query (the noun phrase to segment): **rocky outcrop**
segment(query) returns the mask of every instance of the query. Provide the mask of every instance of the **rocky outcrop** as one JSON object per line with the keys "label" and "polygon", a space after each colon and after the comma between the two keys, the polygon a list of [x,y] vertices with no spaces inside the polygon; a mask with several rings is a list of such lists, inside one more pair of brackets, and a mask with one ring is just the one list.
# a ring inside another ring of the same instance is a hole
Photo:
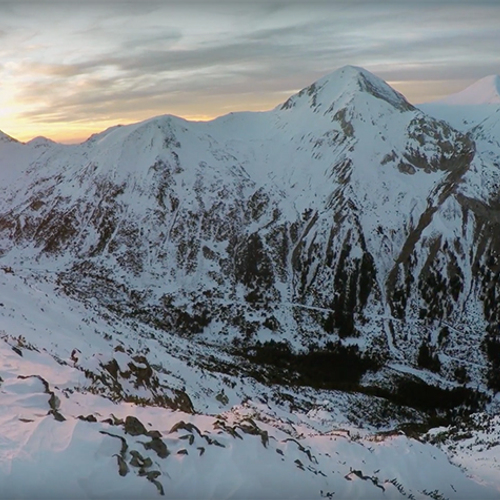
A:
{"label": "rocky outcrop", "polygon": [[[486,381],[496,389],[499,309],[496,305],[499,289],[497,191],[474,135],[459,132],[417,110],[381,80],[358,68],[344,68],[301,91],[276,110],[254,116],[230,115],[208,124],[189,123],[173,117],[160,117],[133,126],[111,129],[68,151],[48,144],[26,168],[31,180],[14,182],[0,207],[0,240],[5,261],[13,267],[31,259],[40,267],[60,262],[57,281],[64,291],[85,301],[96,300],[114,313],[197,341],[198,337],[243,355],[256,346],[262,336],[297,346],[293,360],[324,355],[326,343],[360,343],[362,359],[379,367],[394,361],[419,369],[418,357],[423,341],[441,367],[441,376],[456,384],[455,374],[467,370],[476,382]],[[188,397],[178,392],[166,394],[145,359],[132,359],[126,369],[110,358],[103,363],[101,375],[90,375],[92,387],[128,401],[121,379],[148,390],[148,403],[193,411]],[[439,340],[444,326],[450,333]]]}

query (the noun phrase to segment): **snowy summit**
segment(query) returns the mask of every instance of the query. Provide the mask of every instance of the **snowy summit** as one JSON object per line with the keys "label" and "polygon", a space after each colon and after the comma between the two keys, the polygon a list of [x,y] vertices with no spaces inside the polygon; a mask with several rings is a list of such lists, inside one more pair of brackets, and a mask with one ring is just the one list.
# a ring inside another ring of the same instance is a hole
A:
{"label": "snowy summit", "polygon": [[137,124],[112,127],[77,145],[62,145],[40,137],[24,144],[0,133],[0,498],[45,499],[188,498],[232,499],[419,498],[499,498],[500,374],[500,212],[498,205],[500,166],[498,77],[486,78],[444,103],[414,106],[382,80],[364,69],[346,66],[316,81],[271,111],[233,113],[208,122],[191,122],[172,116],[155,117]]}
{"label": "snowy summit", "polygon": [[458,92],[438,101],[435,101],[436,105],[438,103],[452,105],[470,105],[493,104],[500,104],[500,76],[496,75],[492,75],[483,78],[468,87],[462,91]]}

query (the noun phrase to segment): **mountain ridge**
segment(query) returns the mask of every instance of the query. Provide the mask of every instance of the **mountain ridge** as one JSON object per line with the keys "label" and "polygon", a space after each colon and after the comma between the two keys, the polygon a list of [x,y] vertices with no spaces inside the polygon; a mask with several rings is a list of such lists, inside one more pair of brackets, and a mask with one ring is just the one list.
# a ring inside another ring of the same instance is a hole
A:
{"label": "mountain ridge", "polygon": [[[138,122],[125,125],[118,124],[93,134],[81,143],[94,142],[123,127],[129,127],[136,128],[151,122],[161,120],[176,120],[181,123],[210,123],[226,119],[231,116],[245,115],[250,113],[256,116],[263,113],[268,113],[274,110],[285,109],[294,101],[308,94],[312,101],[318,97],[313,95],[315,89],[329,90],[333,95],[329,96],[330,104],[346,93],[348,102],[358,93],[369,93],[373,96],[386,101],[396,107],[414,109],[402,94],[398,92],[377,76],[363,68],[350,65],[346,65],[324,76],[293,95],[283,103],[277,105],[273,110],[249,112],[233,112],[202,122],[188,120],[184,118],[169,114],[154,116]],[[40,141],[40,136],[21,144],[28,144],[36,139]]]}
{"label": "mountain ridge", "polygon": [[490,75],[480,79],[461,91],[434,102],[433,104],[465,105],[500,104],[500,75]]}
{"label": "mountain ridge", "polygon": [[500,346],[498,297],[500,293],[500,146],[494,139],[495,114],[482,127],[464,132],[412,106],[383,81],[358,68],[348,66],[309,86],[272,111],[256,113],[233,113],[208,122],[191,122],[168,115],[105,130],[79,145],[60,145],[41,138],[26,143],[0,142],[0,284],[4,293],[0,308],[0,391],[7,402],[0,411],[6,443],[0,451],[0,483],[9,496],[35,498],[44,487],[60,498],[96,498],[177,496],[306,498],[367,497],[497,498],[500,485],[497,477]]}
{"label": "mountain ridge", "polygon": [[[280,331],[297,331],[296,319],[280,303],[287,303],[337,312],[333,316],[312,322],[305,336],[311,335],[315,328],[346,329],[342,336],[358,335],[353,320],[366,307],[378,309],[377,315],[385,315],[385,307],[398,310],[393,295],[400,267],[410,258],[417,241],[453,193],[471,165],[475,149],[467,137],[413,108],[403,106],[385,83],[361,69],[348,67],[325,77],[316,96],[316,106],[310,107],[315,92],[301,91],[294,98],[307,97],[305,108],[277,109],[265,113],[233,115],[207,123],[192,123],[169,116],[154,118],[132,126],[115,127],[78,146],[47,148],[40,156],[29,187],[24,175],[10,196],[8,212],[3,212],[0,229],[6,257],[22,250],[48,263],[56,256],[77,266],[104,267],[108,275],[115,266],[125,272],[127,287],[151,283],[149,275],[170,276],[166,282],[179,295],[196,293],[198,310],[190,313],[195,330],[222,321],[233,335],[238,329],[232,323],[247,305],[266,323],[265,301],[274,304],[274,323]],[[213,299],[203,299],[205,293],[215,294],[227,319],[208,318]],[[181,310],[193,306],[180,300],[178,312],[170,319],[158,310],[164,325],[183,325]],[[335,290],[345,280],[344,287],[352,288],[350,301],[336,297]],[[240,304],[231,314],[224,304],[235,300]],[[165,298],[157,284],[156,308]],[[320,92],[331,87],[335,99]],[[385,325],[382,337],[393,343]],[[258,258],[249,268],[244,261],[253,257]],[[308,116],[310,126],[304,129],[303,116]],[[327,110],[317,114],[318,105]],[[388,350],[398,356],[396,347]]]}
{"label": "mountain ridge", "polygon": [[[307,96],[312,102],[318,98],[317,92],[326,89],[334,94],[328,98],[333,102],[347,93],[347,101],[351,100],[358,93],[369,93],[373,96],[385,101],[402,110],[412,110],[416,107],[408,102],[406,98],[383,80],[362,67],[346,65],[327,74],[291,96],[284,102],[267,111],[242,112],[231,112],[203,122],[193,121],[177,116],[169,114],[154,116],[138,122],[125,125],[119,124],[93,134],[81,143],[93,142],[122,127],[129,127],[136,128],[153,121],[164,120],[176,120],[181,124],[209,123],[226,120],[231,117],[250,114],[256,116],[278,110],[286,109],[298,100]],[[475,82],[465,89],[442,99],[417,106],[419,107],[449,105],[457,106],[464,105],[478,106],[492,104],[500,104],[500,75],[490,75]],[[44,141],[56,142],[43,137],[36,137],[24,143],[0,131],[1,136],[6,140],[13,140],[22,144],[28,144],[33,141],[37,143]],[[326,102],[321,104],[326,106]]]}

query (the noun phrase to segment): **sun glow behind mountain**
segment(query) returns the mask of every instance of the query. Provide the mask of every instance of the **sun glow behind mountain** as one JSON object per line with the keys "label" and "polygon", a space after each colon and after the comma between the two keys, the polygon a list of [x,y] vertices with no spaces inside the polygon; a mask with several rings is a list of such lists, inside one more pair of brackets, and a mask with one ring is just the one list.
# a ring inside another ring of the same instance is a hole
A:
{"label": "sun glow behind mountain", "polygon": [[414,103],[439,99],[463,89],[481,77],[499,72],[494,40],[499,39],[498,7],[486,2],[456,2],[453,8],[443,8],[454,2],[433,2],[432,6],[387,4],[383,2],[342,2],[302,4],[296,3],[241,3],[180,6],[148,2],[136,4],[115,1],[99,5],[81,5],[69,2],[61,9],[58,4],[2,3],[0,20],[0,129],[23,141],[42,134],[60,142],[80,142],[92,134],[118,123],[127,124],[164,114],[172,114],[192,120],[207,120],[234,111],[271,109],[296,91],[330,71],[348,64],[364,67],[388,82]]}
{"label": "sun glow behind mountain", "polygon": [[[233,113],[209,123],[190,122],[168,115],[105,131],[78,145],[62,146],[40,138],[23,145],[0,132],[0,233],[2,302],[0,306],[0,435],[0,489],[4,498],[152,498],[165,493],[174,498],[277,498],[391,498],[462,498],[498,498],[499,414],[493,391],[499,390],[497,340],[486,334],[498,326],[498,210],[494,204],[500,183],[497,106],[488,107],[489,118],[476,123],[469,106],[445,105],[466,117],[467,129],[457,130],[435,117],[439,103],[422,112],[375,75],[359,67],[345,66],[309,85],[267,113]],[[494,100],[499,96],[495,78],[487,78],[479,87]],[[476,95],[477,84],[466,92],[468,102]],[[437,420],[442,426],[420,434]]]}

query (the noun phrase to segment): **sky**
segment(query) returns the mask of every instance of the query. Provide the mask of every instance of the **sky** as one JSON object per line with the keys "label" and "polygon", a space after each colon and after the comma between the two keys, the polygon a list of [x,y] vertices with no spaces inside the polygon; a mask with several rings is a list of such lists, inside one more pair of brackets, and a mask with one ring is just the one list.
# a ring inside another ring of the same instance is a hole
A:
{"label": "sky", "polygon": [[461,90],[482,77],[500,73],[500,2],[476,0],[308,1],[269,1],[181,2],[121,1],[94,2],[82,0],[0,3],[0,130],[22,141],[41,135],[62,142],[81,142],[92,134],[113,125],[136,122],[156,115],[171,114],[194,120],[207,120],[233,111],[270,109],[283,102],[292,94],[321,77],[347,64],[363,67],[385,80],[415,104],[434,100]]}

